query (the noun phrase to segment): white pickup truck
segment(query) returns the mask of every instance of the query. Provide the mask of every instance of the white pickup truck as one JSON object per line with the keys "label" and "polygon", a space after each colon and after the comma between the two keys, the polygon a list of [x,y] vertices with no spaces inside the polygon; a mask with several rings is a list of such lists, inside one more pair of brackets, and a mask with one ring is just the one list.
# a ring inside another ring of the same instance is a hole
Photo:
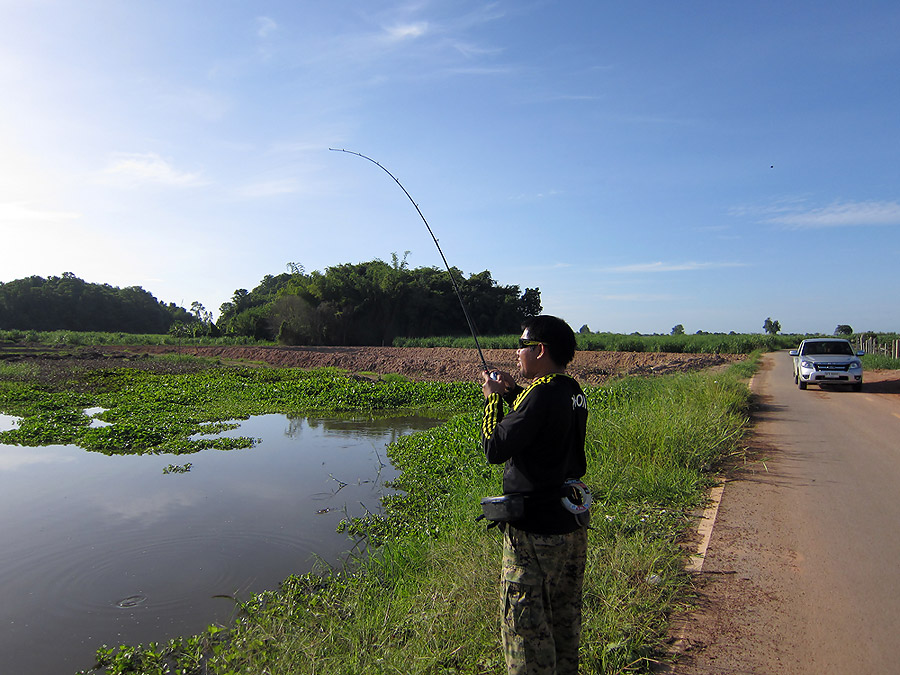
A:
{"label": "white pickup truck", "polygon": [[798,349],[789,351],[793,361],[793,373],[794,381],[801,390],[805,390],[808,384],[843,384],[850,385],[853,391],[861,391],[863,379],[862,365],[859,358],[864,352],[854,351],[848,340],[833,338],[816,338],[803,340]]}

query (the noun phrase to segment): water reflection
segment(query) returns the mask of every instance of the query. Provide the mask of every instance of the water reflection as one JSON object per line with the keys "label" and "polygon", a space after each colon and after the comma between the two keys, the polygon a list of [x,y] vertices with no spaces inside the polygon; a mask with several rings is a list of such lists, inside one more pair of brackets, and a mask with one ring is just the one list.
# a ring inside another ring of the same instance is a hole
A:
{"label": "water reflection", "polygon": [[436,425],[439,420],[410,417],[396,419],[298,418],[269,415],[252,418],[222,435],[251,436],[262,440],[254,449],[224,452],[212,450],[185,456],[108,456],[68,446],[26,447],[0,445],[0,586],[5,590],[0,609],[0,652],[9,671],[37,675],[73,672],[91,665],[95,649],[102,643],[139,643],[199,632],[209,623],[228,621],[232,606],[214,595],[250,593],[273,587],[289,574],[309,571],[316,556],[335,563],[354,543],[334,530],[342,517],[377,510],[383,482],[396,474],[387,462],[384,446],[404,434]]}
{"label": "water reflection", "polygon": [[0,432],[9,431],[16,429],[21,418],[16,417],[0,413]]}

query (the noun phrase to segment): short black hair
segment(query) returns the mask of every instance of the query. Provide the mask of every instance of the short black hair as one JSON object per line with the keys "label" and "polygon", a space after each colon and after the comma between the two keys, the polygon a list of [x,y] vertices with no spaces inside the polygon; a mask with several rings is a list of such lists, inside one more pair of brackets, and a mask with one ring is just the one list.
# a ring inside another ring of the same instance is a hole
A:
{"label": "short black hair", "polygon": [[563,320],[557,317],[549,315],[539,315],[525,319],[522,325],[523,332],[527,330],[529,338],[543,343],[554,363],[561,367],[565,367],[573,360],[576,349],[576,341],[574,333],[570,326]]}

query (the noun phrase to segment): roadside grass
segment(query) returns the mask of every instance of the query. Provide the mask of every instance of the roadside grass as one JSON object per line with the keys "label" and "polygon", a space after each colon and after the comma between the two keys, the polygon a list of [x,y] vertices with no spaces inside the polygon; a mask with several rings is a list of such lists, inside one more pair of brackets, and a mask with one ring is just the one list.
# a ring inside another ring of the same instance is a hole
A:
{"label": "roadside grass", "polygon": [[[441,427],[409,437],[389,449],[390,458],[404,471],[394,485],[401,493],[385,499],[385,513],[351,522],[352,531],[367,535],[375,547],[372,557],[357,560],[354,569],[301,581],[318,589],[299,597],[290,587],[267,598],[266,607],[299,602],[303,609],[276,634],[259,625],[259,614],[251,612],[240,618],[234,631],[235,646],[272,637],[265,654],[239,661],[241,672],[310,673],[504,673],[498,635],[500,533],[475,524],[479,496],[499,493],[500,470],[485,466],[478,445],[478,414],[460,415]],[[682,567],[686,553],[678,543],[689,523],[687,511],[701,502],[713,467],[725,457],[740,450],[739,439],[748,426],[749,393],[739,374],[729,372],[628,379],[590,390],[591,410],[588,482],[595,496],[584,597],[583,673],[647,672],[660,655],[669,614],[684,604],[689,580]]]}
{"label": "roadside grass", "polygon": [[[455,415],[441,426],[399,439],[387,452],[400,473],[383,499],[382,512],[343,523],[345,529],[367,547],[339,568],[322,567],[313,573],[287,578],[278,589],[235,600],[235,622],[161,644],[100,646],[97,666],[82,673],[139,674],[341,673],[505,673],[498,637],[500,533],[475,522],[481,496],[500,493],[501,469],[485,465],[479,442],[481,394],[475,383],[374,382],[329,371],[311,372],[218,367],[198,373],[164,376],[126,369],[78,374],[78,391],[49,393],[19,380],[0,388],[0,411],[25,417],[17,431],[0,433],[0,441],[28,444],[44,442],[97,442],[93,449],[112,453],[197,451],[187,437],[207,423],[269,412],[436,409]],[[585,480],[595,493],[584,595],[583,673],[647,672],[661,656],[668,616],[688,603],[690,581],[682,566],[688,554],[679,543],[691,522],[689,512],[701,503],[718,463],[741,450],[741,438],[747,428],[750,396],[744,380],[753,366],[741,364],[713,372],[623,379],[587,389],[590,411],[587,449],[589,470]],[[81,407],[105,406],[104,419],[120,429],[120,436],[94,440],[84,427]]]}
{"label": "roadside grass", "polygon": [[872,370],[879,369],[891,370],[900,369],[900,359],[896,359],[890,356],[879,354],[869,354],[861,357],[864,369]]}

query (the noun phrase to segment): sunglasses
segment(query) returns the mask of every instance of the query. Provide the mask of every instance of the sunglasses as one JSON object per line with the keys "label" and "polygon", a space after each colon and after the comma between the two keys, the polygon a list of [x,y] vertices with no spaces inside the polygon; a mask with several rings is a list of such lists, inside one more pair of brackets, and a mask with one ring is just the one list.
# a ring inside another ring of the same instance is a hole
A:
{"label": "sunglasses", "polygon": [[518,348],[520,349],[530,347],[534,347],[545,343],[539,341],[520,338],[518,341]]}

